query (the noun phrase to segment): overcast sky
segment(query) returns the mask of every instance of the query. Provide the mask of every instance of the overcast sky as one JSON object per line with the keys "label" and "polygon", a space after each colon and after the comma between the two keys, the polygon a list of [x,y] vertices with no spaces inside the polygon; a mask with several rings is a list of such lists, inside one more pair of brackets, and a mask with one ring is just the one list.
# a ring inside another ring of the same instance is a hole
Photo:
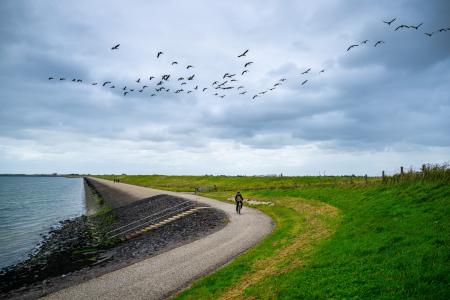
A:
{"label": "overcast sky", "polygon": [[[264,174],[281,173],[289,175],[344,174],[362,174],[379,175],[383,169],[393,173],[401,164],[406,167],[450,161],[450,31],[434,32],[439,29],[450,27],[450,1],[405,0],[401,1],[316,1],[90,1],[37,1],[1,0],[0,5],[0,173],[98,173],[161,174]],[[238,74],[231,90],[213,89],[212,81],[221,80],[225,72]],[[172,75],[163,85],[171,91],[154,92],[156,82],[164,73]],[[182,88],[186,91],[175,94],[181,83],[175,79],[192,75],[196,77]],[[399,24],[420,25],[419,30],[404,28],[394,30]],[[346,51],[348,46],[368,39],[367,43]],[[243,65],[248,61],[254,62],[242,77]],[[274,90],[268,90],[282,78],[287,80]],[[244,85],[245,95],[239,95],[236,86]],[[123,86],[136,90],[123,96]],[[390,26],[381,22],[397,18]],[[141,93],[137,92],[144,84],[150,86]],[[82,79],[84,83],[72,83],[73,78]],[[214,96],[215,91],[227,96],[221,98]],[[248,48],[246,57],[236,57]],[[267,90],[254,100],[251,96]],[[112,81],[111,85],[102,86],[103,81]],[[119,43],[119,49],[112,51],[111,47]],[[386,42],[374,47],[378,39]],[[158,51],[165,53],[156,59]],[[187,64],[195,67],[186,71]],[[425,33],[435,32],[430,38]]]}

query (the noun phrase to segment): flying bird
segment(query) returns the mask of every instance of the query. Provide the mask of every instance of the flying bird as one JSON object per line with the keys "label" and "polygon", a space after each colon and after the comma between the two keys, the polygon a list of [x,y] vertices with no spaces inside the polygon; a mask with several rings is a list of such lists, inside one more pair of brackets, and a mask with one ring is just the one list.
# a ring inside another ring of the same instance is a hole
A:
{"label": "flying bird", "polygon": [[53,80],[54,78],[53,77],[49,77],[48,80]]}
{"label": "flying bird", "polygon": [[244,68],[245,68],[251,64],[254,63],[250,61],[250,62],[245,63]]}
{"label": "flying bird", "polygon": [[230,82],[235,82],[239,80],[236,79],[231,79]]}
{"label": "flying bird", "polygon": [[120,45],[121,44],[118,44],[114,46],[110,49],[113,50],[118,50],[118,49]]}
{"label": "flying bird", "polygon": [[325,69],[323,69],[319,71],[319,75],[320,74],[325,72]]}
{"label": "flying bird", "polygon": [[188,65],[186,68],[186,69],[193,68],[193,66],[192,65]]}
{"label": "flying bird", "polygon": [[213,94],[216,96],[218,96],[218,93]]}
{"label": "flying bird", "polygon": [[306,84],[308,81],[309,80],[305,80],[300,84],[302,85]]}
{"label": "flying bird", "polygon": [[187,93],[188,94],[192,92],[191,90],[188,90]]}
{"label": "flying bird", "polygon": [[207,88],[203,88],[202,92],[203,90],[203,93],[206,89],[207,91]]}
{"label": "flying bird", "polygon": [[244,86],[240,86],[236,89],[238,90],[242,88],[244,88]]}
{"label": "flying bird", "polygon": [[115,88],[115,86],[113,85],[111,86],[109,87],[111,88]]}
{"label": "flying bird", "polygon": [[439,32],[443,32],[449,30],[448,28],[442,28],[437,31]]}
{"label": "flying bird", "polygon": [[142,93],[143,91],[143,89],[139,90],[138,92]]}
{"label": "flying bird", "polygon": [[218,84],[218,81],[215,81],[211,84],[213,85]]}
{"label": "flying bird", "polygon": [[156,78],[154,76],[150,76],[149,78],[150,82],[153,78]]}
{"label": "flying bird", "polygon": [[78,80],[76,81],[81,83],[83,81],[80,79],[76,79]]}
{"label": "flying bird", "polygon": [[281,83],[276,83],[275,82],[274,87],[281,85]]}
{"label": "flying bird", "polygon": [[149,96],[152,97],[153,97],[157,95],[155,94],[154,93]]}
{"label": "flying bird", "polygon": [[435,33],[433,32],[429,33],[423,33],[429,37],[430,37]]}
{"label": "flying bird", "polygon": [[243,92],[238,93],[242,95],[243,95],[247,93],[247,91],[243,91]]}
{"label": "flying bird", "polygon": [[138,83],[140,82],[140,78],[137,78],[139,79],[135,81]]}
{"label": "flying bird", "polygon": [[286,81],[286,78],[282,78],[278,81],[282,82]]}
{"label": "flying bird", "polygon": [[395,18],[394,18],[390,21],[383,21],[383,23],[385,23],[389,25],[389,26],[397,19]]}
{"label": "flying bird", "polygon": [[249,71],[247,70],[245,70],[240,74],[243,75]]}
{"label": "flying bird", "polygon": [[126,90],[123,94],[123,96],[126,96],[128,93]]}
{"label": "flying bird", "polygon": [[195,75],[196,74],[194,74],[186,79],[190,80],[194,80],[193,79]]}
{"label": "flying bird", "polygon": [[356,44],[352,44],[354,45],[350,45],[347,49],[347,51],[348,51],[355,47],[360,46]]}
{"label": "flying bird", "polygon": [[179,77],[177,80],[179,81],[184,80],[184,77]]}
{"label": "flying bird", "polygon": [[365,39],[367,40],[362,41],[361,44],[365,44],[370,40]]}
{"label": "flying bird", "polygon": [[248,54],[249,49],[246,50],[241,54],[237,56],[238,58],[246,56],[247,52]]}
{"label": "flying bird", "polygon": [[94,85],[92,86],[99,84],[95,82],[90,85]]}
{"label": "flying bird", "polygon": [[197,87],[196,85],[194,89],[197,90],[198,90],[198,84]]}
{"label": "flying bird", "polygon": [[104,85],[109,84],[112,82],[109,81],[105,81],[107,82],[104,82],[102,86],[106,86]]}
{"label": "flying bird", "polygon": [[277,89],[275,88],[271,88],[268,90],[272,90],[270,91]]}
{"label": "flying bird", "polygon": [[65,80],[67,80],[63,77],[59,79],[60,81]]}
{"label": "flying bird", "polygon": [[149,86],[145,85],[141,88],[143,89],[148,88],[148,87]]}
{"label": "flying bird", "polygon": [[308,69],[301,73],[302,74],[307,74],[311,69],[312,68],[308,68]]}
{"label": "flying bird", "polygon": [[255,95],[251,98],[254,99],[259,96],[257,95]]}
{"label": "flying bird", "polygon": [[179,63],[177,61],[173,61],[171,64],[174,65]]}
{"label": "flying bird", "polygon": [[131,92],[132,92],[135,90],[133,89],[128,90]]}
{"label": "flying bird", "polygon": [[186,85],[186,82],[182,82],[181,85]]}
{"label": "flying bird", "polygon": [[72,79],[72,82],[76,82],[76,79]]}
{"label": "flying bird", "polygon": [[223,80],[224,79],[229,76],[229,73],[225,73],[223,76]]}
{"label": "flying bird", "polygon": [[384,41],[380,40],[381,41],[377,41],[374,46],[374,47],[378,47],[376,46],[383,43],[386,43]]}
{"label": "flying bird", "polygon": [[159,81],[157,84],[158,86],[163,84],[163,81]]}
{"label": "flying bird", "polygon": [[402,28],[410,28],[410,26],[402,24],[403,25],[398,26],[394,31],[396,31]]}
{"label": "flying bird", "polygon": [[223,98],[226,96],[224,95],[219,96],[222,98]]}
{"label": "flying bird", "polygon": [[121,89],[125,91],[127,88],[126,86],[125,86]]}
{"label": "flying bird", "polygon": [[165,54],[161,51],[160,50],[157,54],[157,58],[161,57],[159,56],[163,54]]}
{"label": "flying bird", "polygon": [[420,27],[424,24],[422,23],[418,24],[417,26],[413,26],[411,25],[408,27],[414,28],[416,30],[420,29],[418,28]]}

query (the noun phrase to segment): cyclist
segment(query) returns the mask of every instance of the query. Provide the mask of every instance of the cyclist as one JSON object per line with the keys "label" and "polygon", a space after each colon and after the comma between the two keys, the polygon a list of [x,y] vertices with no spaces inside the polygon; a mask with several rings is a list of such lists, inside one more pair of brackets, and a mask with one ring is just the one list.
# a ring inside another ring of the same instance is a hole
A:
{"label": "cyclist", "polygon": [[240,211],[243,205],[243,201],[244,199],[240,192],[238,191],[235,197],[236,205],[236,211],[239,215],[240,213]]}

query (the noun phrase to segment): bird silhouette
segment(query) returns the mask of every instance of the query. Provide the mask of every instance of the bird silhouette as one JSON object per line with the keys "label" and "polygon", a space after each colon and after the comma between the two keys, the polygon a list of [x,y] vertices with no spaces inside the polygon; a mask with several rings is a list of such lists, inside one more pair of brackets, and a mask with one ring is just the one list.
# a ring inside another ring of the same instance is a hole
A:
{"label": "bird silhouette", "polygon": [[109,84],[112,82],[109,81],[105,81],[107,82],[104,82],[102,86],[106,86],[104,85]]}
{"label": "bird silhouette", "polygon": [[198,88],[198,84],[197,87],[196,85],[194,89],[197,90]]}
{"label": "bird silhouette", "polygon": [[166,89],[166,92],[169,92],[170,90],[171,89]]}
{"label": "bird silhouette", "polygon": [[204,93],[207,89],[208,88],[203,88],[202,90]]}
{"label": "bird silhouette", "polygon": [[150,76],[149,78],[150,82],[153,78],[156,78],[154,76]]}
{"label": "bird silhouette", "polygon": [[246,56],[247,52],[248,54],[249,49],[246,50],[241,54],[237,56],[238,58]]}
{"label": "bird silhouette", "polygon": [[171,64],[174,65],[179,63],[177,61],[173,61]]}
{"label": "bird silhouette", "polygon": [[365,44],[370,40],[365,39],[367,40],[362,41],[361,44]]}
{"label": "bird silhouette", "polygon": [[258,97],[258,95],[255,95],[251,98],[254,99]]}
{"label": "bird silhouette", "polygon": [[125,86],[121,89],[125,91],[127,88],[126,86]]}
{"label": "bird silhouette", "polygon": [[163,80],[168,81],[170,77],[170,74],[165,74],[167,75],[163,75],[162,78]]}
{"label": "bird silhouette", "polygon": [[283,78],[278,81],[282,82],[286,81],[286,78]]}
{"label": "bird silhouette", "polygon": [[312,68],[308,68],[308,69],[301,73],[302,74],[307,74],[311,69]]}
{"label": "bird silhouette", "polygon": [[242,88],[244,88],[244,86],[240,86],[236,89],[238,90]]}
{"label": "bird silhouette", "polygon": [[247,91],[243,91],[243,92],[238,93],[242,95],[243,95],[247,93]]}
{"label": "bird silhouette", "polygon": [[389,26],[397,19],[395,18],[394,18],[390,21],[383,21],[383,23],[385,23],[389,25]]}
{"label": "bird silhouette", "polygon": [[157,58],[161,57],[159,56],[163,54],[165,54],[161,51],[160,50],[157,54]]}
{"label": "bird silhouette", "polygon": [[123,94],[123,96],[126,96],[128,93],[126,90]]}
{"label": "bird silhouette", "polygon": [[235,76],[237,74],[229,74],[228,77],[231,78]]}
{"label": "bird silhouette", "polygon": [[231,79],[230,82],[235,82],[239,80],[236,79]]}
{"label": "bird silhouette", "polygon": [[223,76],[223,80],[224,79],[229,76],[229,73],[225,73]]}
{"label": "bird silhouette", "polygon": [[113,85],[111,86],[109,87],[111,88],[115,88],[115,86]]}
{"label": "bird silhouette", "polygon": [[77,79],[77,82],[81,83],[83,81],[81,79]]}
{"label": "bird silhouette", "polygon": [[179,81],[184,80],[184,77],[179,77],[177,80]]}
{"label": "bird silhouette", "polygon": [[248,66],[254,62],[251,61],[246,63],[245,62],[244,68],[248,67]]}
{"label": "bird silhouette", "polygon": [[186,69],[193,68],[193,66],[192,65],[188,65],[186,68]]}
{"label": "bird silhouette", "polygon": [[275,88],[271,88],[268,90],[272,90],[270,91],[277,89]]}
{"label": "bird silhouette", "polygon": [[402,24],[403,25],[398,26],[394,31],[396,31],[402,28],[410,28],[410,26]]}
{"label": "bird silhouette", "polygon": [[90,85],[93,85],[94,86],[98,84],[98,83],[95,82]]}
{"label": "bird silhouette", "polygon": [[302,85],[306,84],[308,81],[309,80],[305,80],[300,84]]}
{"label": "bird silhouette", "polygon": [[157,84],[158,86],[163,84],[163,81],[159,81]]}
{"label": "bird silhouette", "polygon": [[325,71],[325,69],[323,69],[319,71],[319,74],[322,73],[326,72]]}
{"label": "bird silhouette", "polygon": [[138,84],[140,82],[140,78],[139,77],[136,81]]}
{"label": "bird silhouette", "polygon": [[120,45],[121,44],[118,44],[114,46],[110,49],[113,50],[118,50],[118,49]]}
{"label": "bird silhouette", "polygon": [[143,89],[148,88],[148,87],[149,86],[145,85],[141,88]]}
{"label": "bird silhouette", "polygon": [[142,93],[143,91],[143,89],[139,90],[138,92]]}
{"label": "bird silhouette", "polygon": [[76,82],[76,79],[72,79],[72,82]]}
{"label": "bird silhouette", "polygon": [[53,77],[49,77],[48,80],[53,80],[54,78]]}
{"label": "bird silhouette", "polygon": [[275,87],[281,85],[281,83],[275,83],[274,85]]}
{"label": "bird silhouette", "polygon": [[226,97],[224,96],[226,95],[222,95],[218,97],[223,98]]}
{"label": "bird silhouette", "polygon": [[352,44],[354,45],[350,45],[347,49],[347,51],[348,51],[355,47],[360,46],[356,44]]}
{"label": "bird silhouette", "polygon": [[420,29],[418,28],[420,27],[424,24],[422,23],[418,24],[417,26],[413,26],[411,25],[408,27],[414,28],[416,30]]}
{"label": "bird silhouette", "polygon": [[153,97],[157,95],[155,94],[154,93],[149,96],[152,97]]}
{"label": "bird silhouette", "polygon": [[429,33],[423,33],[429,37],[430,37],[435,33],[433,32]]}
{"label": "bird silhouette", "polygon": [[188,90],[187,93],[188,94],[192,92],[191,90]]}
{"label": "bird silhouette", "polygon": [[193,79],[195,75],[196,74],[194,74],[186,79],[190,80],[194,80]]}
{"label": "bird silhouette", "polygon": [[218,96],[218,93],[213,94],[216,96]]}
{"label": "bird silhouette", "polygon": [[374,45],[374,47],[378,47],[376,46],[383,43],[386,43],[384,41],[380,40],[381,41],[377,41]]}
{"label": "bird silhouette", "polygon": [[128,90],[131,92],[132,92],[135,90],[133,89]]}
{"label": "bird silhouette", "polygon": [[61,77],[59,80],[61,81],[66,80],[64,77]]}
{"label": "bird silhouette", "polygon": [[258,93],[261,94],[261,95],[266,93],[268,91],[263,91]]}
{"label": "bird silhouette", "polygon": [[448,28],[443,28],[436,30],[439,32],[443,32],[448,30]]}
{"label": "bird silhouette", "polygon": [[249,71],[247,70],[245,70],[240,74],[243,75]]}
{"label": "bird silhouette", "polygon": [[211,84],[213,85],[218,84],[218,81],[215,81]]}
{"label": "bird silhouette", "polygon": [[181,85],[186,85],[187,83],[186,82],[182,82]]}

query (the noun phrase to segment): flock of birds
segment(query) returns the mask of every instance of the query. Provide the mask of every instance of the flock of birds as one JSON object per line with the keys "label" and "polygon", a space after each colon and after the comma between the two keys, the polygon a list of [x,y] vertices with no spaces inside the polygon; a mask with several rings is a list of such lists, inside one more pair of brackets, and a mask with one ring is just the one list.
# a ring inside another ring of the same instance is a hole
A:
{"label": "flock of birds", "polygon": [[[185,75],[180,76],[176,76],[170,73],[157,76],[151,76],[147,79],[137,78],[132,86],[128,85],[118,86],[110,81],[98,82],[89,83],[93,86],[101,86],[105,88],[121,90],[122,95],[126,96],[132,92],[143,93],[148,90],[151,98],[159,94],[172,92],[176,94],[183,93],[189,94],[195,92],[203,92],[212,91],[212,95],[223,98],[231,91],[235,90],[238,95],[242,96],[247,94],[248,90],[242,83],[246,74],[250,72],[253,61],[244,60],[249,52],[249,48],[236,57],[242,61],[242,69],[235,73],[231,73],[227,72],[215,80],[208,86],[204,86],[200,87],[196,80],[196,74],[192,73],[191,69],[195,69],[193,65],[187,64],[185,67]],[[281,78],[268,88],[250,96],[253,100],[277,89],[288,79]],[[424,23],[416,25],[408,25],[402,24],[395,27],[394,31],[410,29],[418,31]],[[312,68],[307,67],[301,74],[303,77],[299,82],[300,87],[307,84],[309,80],[306,76],[312,72]],[[431,32],[424,32],[425,36],[431,37],[436,34],[450,31],[450,27],[445,28],[441,28]],[[347,52],[357,47],[368,44],[369,40],[366,39],[359,43],[349,45],[346,49]],[[376,40],[373,44],[374,48],[386,43],[384,40]],[[390,27],[398,18],[394,18],[388,21],[382,21]],[[113,52],[119,50],[120,44],[117,44],[110,48]],[[77,83],[83,83],[82,79],[73,78],[71,81]],[[156,55],[157,60],[165,53],[159,50]],[[173,67],[179,65],[179,61],[173,61],[169,64]],[[325,68],[318,71],[319,75],[325,72]],[[65,81],[66,77],[59,77],[59,81]],[[49,77],[48,80],[54,80],[54,77]],[[171,80],[174,84],[168,84]]]}

